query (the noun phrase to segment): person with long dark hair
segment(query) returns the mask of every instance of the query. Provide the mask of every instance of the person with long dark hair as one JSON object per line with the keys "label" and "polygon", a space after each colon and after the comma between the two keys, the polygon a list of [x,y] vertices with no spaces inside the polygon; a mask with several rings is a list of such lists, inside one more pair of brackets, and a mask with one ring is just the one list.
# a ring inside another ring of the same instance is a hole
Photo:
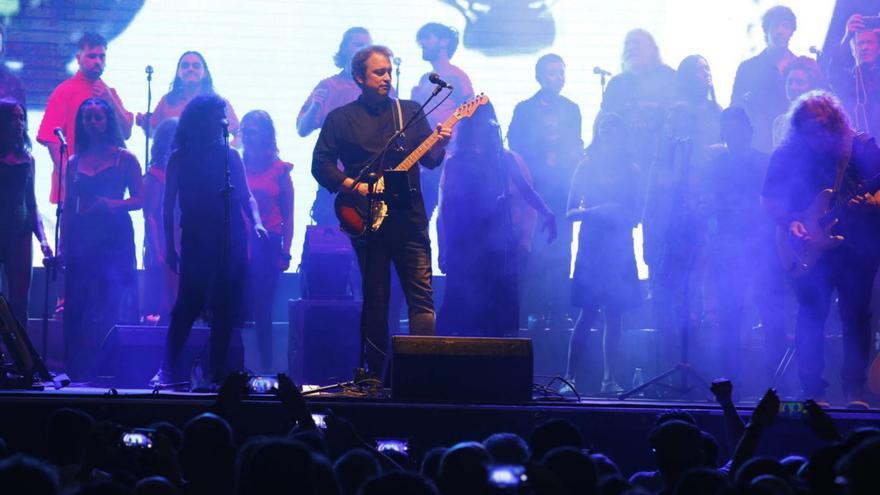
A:
{"label": "person with long dark hair", "polygon": [[114,324],[129,317],[121,314],[125,297],[134,293],[136,286],[136,266],[133,227],[129,212],[142,207],[142,180],[140,164],[135,156],[125,149],[123,135],[114,110],[104,99],[89,98],[80,105],[76,118],[77,138],[75,152],[70,161],[67,179],[65,206],[62,219],[62,246],[60,251],[66,266],[65,289],[66,299],[63,323],[68,371],[74,379],[87,379],[93,372],[93,357],[101,340]]}
{"label": "person with long dark hair", "polygon": [[264,369],[270,368],[272,363],[272,309],[280,273],[289,267],[291,259],[290,252],[293,234],[294,189],[290,175],[293,165],[279,158],[274,124],[269,114],[261,110],[254,110],[243,116],[241,129],[243,148],[243,159],[246,171],[248,184],[257,203],[263,224],[269,235],[263,240],[251,235],[251,254],[249,276],[254,320],[261,362]]}
{"label": "person with long dark hair", "polygon": [[[170,85],[169,92],[162,97],[151,115],[150,127],[155,132],[162,122],[170,118],[179,118],[187,105],[194,97],[201,95],[211,95],[216,94],[212,76],[206,60],[200,52],[191,50],[183,53],[178,60],[175,76]],[[229,122],[229,133],[237,138],[239,126],[239,121],[230,102],[224,99],[226,106],[226,117]],[[143,127],[145,123],[145,114],[139,113],[136,117],[137,125]]]}
{"label": "person with long dark hair", "polygon": [[601,311],[605,321],[602,344],[603,366],[602,393],[613,394],[622,391],[616,377],[623,310],[640,304],[640,296],[632,232],[638,221],[638,199],[639,171],[628,149],[628,129],[622,117],[612,113],[602,113],[597,119],[594,129],[594,138],[573,176],[568,202],[568,216],[571,221],[581,221],[571,294],[573,305],[581,309],[570,341],[567,377],[572,382],[585,354],[589,332]]}
{"label": "person with long dark hair", "polygon": [[[256,235],[261,238],[266,236],[255,201],[249,189],[241,159],[237,151],[224,146],[223,125],[227,108],[226,101],[217,95],[209,94],[194,97],[183,111],[175,136],[175,149],[168,161],[163,211],[166,249],[166,264],[180,275],[178,294],[171,316],[162,368],[152,381],[153,385],[187,381],[178,359],[195,321],[204,312],[211,325],[210,348],[210,381],[220,383],[227,372],[227,355],[233,329],[243,320],[243,298],[247,259],[247,237],[245,216],[251,221]],[[174,207],[177,202],[180,209],[180,256],[177,251]],[[227,169],[229,174],[231,189],[227,188]]]}
{"label": "person with long dark hair", "polygon": [[544,216],[542,230],[547,231],[549,242],[556,238],[556,217],[528,180],[528,170],[520,155],[504,149],[494,109],[490,103],[479,108],[470,119],[462,121],[460,125],[457,151],[446,161],[442,183],[442,198],[438,220],[441,266],[447,277],[446,289],[437,324],[439,333],[477,336],[514,337],[519,327],[518,255],[522,223],[514,220],[514,214],[521,214],[523,201]]}
{"label": "person with long dark hair", "polygon": [[[824,327],[831,305],[832,293],[836,288],[843,336],[843,357],[841,380],[845,398],[854,406],[868,408],[864,398],[871,339],[870,303],[874,278],[880,264],[877,246],[880,241],[880,193],[860,187],[880,172],[880,151],[872,138],[855,134],[839,101],[827,92],[813,91],[802,95],[789,112],[790,130],[786,140],[772,155],[762,191],[762,199],[772,217],[795,245],[821,245],[827,237],[828,248],[814,264],[805,268],[800,255],[782,266],[791,276],[798,304],[798,312],[795,327],[799,378],[806,398],[825,399],[827,383],[824,379]],[[815,227],[820,220],[811,218],[808,209],[822,191],[831,188],[830,206],[839,208],[829,233]]]}
{"label": "person with long dark hair", "polygon": [[30,152],[31,144],[27,131],[26,110],[18,101],[8,98],[0,99],[0,266],[5,277],[6,285],[4,292],[7,296],[14,316],[26,327],[29,288],[31,279],[32,259],[32,247],[31,236],[35,235],[40,244],[42,254],[48,258],[53,255],[45,234],[35,197],[35,162]]}
{"label": "person with long dark hair", "polygon": [[156,321],[164,321],[168,319],[172,305],[176,297],[177,283],[177,275],[166,264],[165,235],[162,228],[163,216],[163,206],[166,178],[166,165],[173,149],[173,142],[178,123],[175,117],[162,122],[156,130],[150,154],[151,163],[144,177],[144,219],[145,223],[144,252],[145,291],[144,298],[146,303],[145,314]]}

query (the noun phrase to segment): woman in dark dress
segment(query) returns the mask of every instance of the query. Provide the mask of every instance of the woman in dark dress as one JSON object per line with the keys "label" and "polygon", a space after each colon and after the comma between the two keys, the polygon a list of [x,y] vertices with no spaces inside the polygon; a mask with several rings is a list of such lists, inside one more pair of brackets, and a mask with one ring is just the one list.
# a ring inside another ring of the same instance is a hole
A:
{"label": "woman in dark dress", "polygon": [[31,279],[32,247],[31,235],[36,235],[44,256],[51,257],[52,253],[45,235],[41,218],[36,203],[34,187],[35,166],[30,151],[31,144],[27,134],[26,111],[20,103],[12,99],[0,99],[0,267],[7,283],[3,293],[7,296],[14,316],[26,327],[27,321],[28,293]]}
{"label": "woman in dark dress", "polygon": [[[210,349],[210,381],[221,383],[227,372],[227,357],[232,331],[243,321],[243,300],[247,259],[247,232],[245,216],[251,221],[256,236],[263,238],[267,235],[261,223],[257,205],[248,187],[241,159],[238,152],[224,145],[224,126],[227,104],[218,95],[201,95],[193,98],[182,113],[175,137],[175,149],[168,161],[163,213],[166,248],[166,261],[171,269],[180,274],[177,300],[172,311],[163,366],[151,382],[155,385],[184,382],[189,370],[184,370],[178,360],[195,320],[204,313],[211,324]],[[180,209],[180,256],[175,245],[176,235],[174,209],[176,202]],[[231,188],[227,191],[227,166]]]}
{"label": "woman in dark dress", "polygon": [[640,298],[636,263],[634,255],[632,232],[637,223],[638,170],[627,151],[627,132],[625,122],[615,114],[600,114],[594,127],[594,137],[573,177],[568,204],[568,216],[571,221],[581,221],[578,250],[572,286],[572,304],[581,308],[570,343],[567,377],[571,382],[585,352],[587,336],[600,311],[606,316],[603,340],[604,369],[601,389],[603,393],[614,393],[622,391],[615,378],[622,311],[637,304]]}
{"label": "woman in dark dress", "polygon": [[144,177],[144,208],[145,234],[144,242],[145,310],[147,320],[154,323],[158,322],[167,323],[176,295],[178,277],[169,267],[165,260],[165,240],[162,225],[163,218],[162,209],[164,197],[166,177],[166,166],[172,150],[172,146],[178,122],[176,118],[170,118],[162,122],[156,130],[151,151],[151,164]]}
{"label": "woman in dark dress", "polygon": [[113,109],[103,99],[91,98],[81,103],[76,116],[76,150],[70,161],[66,178],[67,192],[62,220],[62,249],[66,270],[64,329],[67,370],[74,379],[88,379],[93,372],[94,356],[101,341],[113,325],[124,319],[121,314],[125,295],[134,293],[136,285],[136,266],[133,227],[129,212],[142,207],[141,189],[142,183],[141,169],[136,157],[125,149],[123,136]]}
{"label": "woman in dark dress", "polygon": [[556,237],[556,217],[525,178],[525,165],[519,156],[503,148],[500,132],[493,107],[489,104],[479,108],[472,117],[460,124],[456,153],[446,161],[442,186],[442,197],[438,224],[441,268],[447,275],[444,299],[437,320],[438,333],[478,336],[507,337],[516,335],[519,317],[518,302],[517,226],[513,223],[512,201],[524,201],[544,216],[542,229],[547,230],[550,242]]}
{"label": "woman in dark dress", "polygon": [[289,267],[291,259],[290,251],[293,233],[294,190],[290,175],[293,165],[279,158],[274,124],[269,114],[261,110],[253,110],[244,116],[241,123],[241,131],[243,146],[243,159],[247,175],[247,182],[258,205],[261,219],[269,237],[261,240],[251,235],[249,277],[249,293],[252,299],[255,326],[261,363],[264,371],[272,367],[272,308],[280,274]]}

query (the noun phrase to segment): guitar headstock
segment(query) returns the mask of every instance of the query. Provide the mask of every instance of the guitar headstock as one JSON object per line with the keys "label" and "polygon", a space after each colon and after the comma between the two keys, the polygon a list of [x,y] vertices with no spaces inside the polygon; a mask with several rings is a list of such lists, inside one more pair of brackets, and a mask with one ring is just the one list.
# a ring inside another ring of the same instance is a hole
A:
{"label": "guitar headstock", "polygon": [[453,114],[458,120],[473,116],[478,108],[489,103],[489,97],[482,93],[474,96],[459,106]]}

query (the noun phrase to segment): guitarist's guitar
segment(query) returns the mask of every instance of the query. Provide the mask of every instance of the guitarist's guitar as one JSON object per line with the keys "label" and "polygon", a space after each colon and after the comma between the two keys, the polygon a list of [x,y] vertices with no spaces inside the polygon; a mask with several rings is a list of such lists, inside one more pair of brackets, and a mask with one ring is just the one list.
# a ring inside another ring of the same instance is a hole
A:
{"label": "guitarist's guitar", "polygon": [[[340,228],[348,235],[356,238],[365,234],[367,230],[369,203],[368,199],[355,193],[339,193],[335,200],[335,211],[340,223]],[[479,107],[489,102],[488,96],[480,94],[467,101],[457,108],[453,113],[443,124],[453,128],[459,121],[472,116]],[[418,163],[419,159],[434,146],[439,139],[438,132],[434,132],[426,139],[399,164],[392,170],[403,172],[407,171]],[[373,232],[380,228],[388,214],[388,207],[386,202],[375,198],[373,202],[372,226]],[[384,192],[384,178],[380,176],[373,189],[378,193]]]}
{"label": "guitarist's guitar", "polygon": [[808,235],[808,240],[800,239],[793,236],[784,228],[777,229],[776,240],[777,253],[784,272],[794,278],[798,278],[810,272],[816,265],[823,254],[827,251],[840,245],[844,239],[841,235],[833,235],[832,230],[849,201],[855,197],[869,192],[873,193],[880,189],[880,174],[859,188],[853,195],[833,206],[834,191],[830,189],[823,190],[815,197],[807,209],[802,212],[799,220],[805,225]]}

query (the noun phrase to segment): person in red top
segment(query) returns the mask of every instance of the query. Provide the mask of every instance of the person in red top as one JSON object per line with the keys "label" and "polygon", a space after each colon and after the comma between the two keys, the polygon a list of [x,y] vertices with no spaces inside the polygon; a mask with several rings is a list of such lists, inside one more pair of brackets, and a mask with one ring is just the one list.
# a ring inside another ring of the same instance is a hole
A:
{"label": "person in red top", "polygon": [[290,174],[293,165],[278,158],[275,127],[269,114],[261,110],[254,110],[246,114],[242,120],[241,130],[243,143],[243,158],[248,184],[257,203],[261,219],[269,235],[264,238],[251,237],[249,277],[256,334],[262,367],[267,371],[272,366],[272,307],[280,273],[289,267],[291,259],[290,251],[293,234],[293,218],[294,190]]}
{"label": "person in red top", "polygon": [[62,171],[60,167],[60,143],[53,130],[60,128],[64,134],[71,152],[75,149],[76,133],[76,116],[81,103],[90,98],[99,98],[107,101],[114,113],[115,119],[121,127],[122,135],[127,140],[130,136],[133,123],[133,114],[126,110],[117,92],[106,84],[101,78],[106,65],[107,40],[98,33],[87,32],[79,39],[76,59],[80,67],[75,75],[58,85],[50,95],[37,136],[37,141],[48,147],[54,164],[50,200],[53,204],[64,198],[63,192],[58,191],[58,174]]}
{"label": "person in red top", "polygon": [[[470,80],[464,71],[450,62],[457,49],[460,34],[453,28],[439,23],[427,23],[418,30],[416,40],[422,50],[422,58],[431,64],[433,72],[438,74],[440,78],[453,86],[454,92],[444,101],[445,92],[433,100],[428,108],[439,105],[427,118],[432,128],[446,120],[455,110],[460,105],[473,95],[474,91]],[[432,171],[422,168],[422,191],[429,220],[439,201],[440,168]],[[429,79],[430,73],[426,73],[421,76],[418,85],[412,89],[411,99],[420,103],[428,99],[435,86]],[[449,146],[454,150],[454,140]]]}
{"label": "person in red top", "polygon": [[[169,92],[162,97],[150,117],[150,128],[154,134],[162,122],[170,118],[179,118],[187,104],[196,96],[203,94],[215,94],[212,76],[204,57],[199,51],[185,51],[178,60],[175,77],[171,84]],[[237,147],[238,139],[239,121],[229,101],[224,99],[227,106],[226,113],[229,124],[229,131],[233,138],[231,145]],[[142,113],[138,113],[136,117],[136,124],[141,127],[145,126],[146,116]]]}
{"label": "person in red top", "polygon": [[[334,63],[341,71],[335,75],[321,80],[312,91],[300,109],[296,121],[297,132],[302,137],[306,137],[315,130],[321,128],[329,112],[357,99],[360,94],[360,90],[349,72],[351,58],[358,50],[373,44],[369,31],[362,27],[351,27],[344,33],[337,52],[333,57]],[[333,196],[322,188],[318,188],[310,212],[311,217],[316,225],[336,225],[337,221],[334,213]]]}

